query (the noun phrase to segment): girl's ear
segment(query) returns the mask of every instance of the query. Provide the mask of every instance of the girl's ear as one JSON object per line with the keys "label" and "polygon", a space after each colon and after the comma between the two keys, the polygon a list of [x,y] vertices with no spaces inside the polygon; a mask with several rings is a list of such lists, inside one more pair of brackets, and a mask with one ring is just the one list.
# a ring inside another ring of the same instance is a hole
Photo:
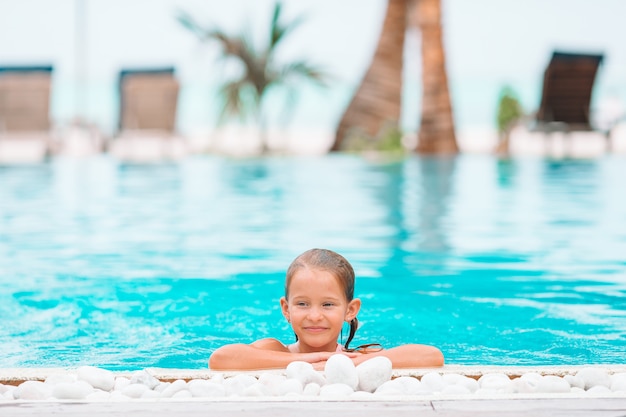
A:
{"label": "girl's ear", "polygon": [[360,310],[361,304],[361,300],[357,298],[354,298],[348,305],[348,306],[345,317],[345,321],[348,322],[355,318]]}
{"label": "girl's ear", "polygon": [[288,307],[288,303],[285,297],[281,297],[280,301],[281,309],[283,315],[286,319],[289,323],[290,321],[290,316]]}

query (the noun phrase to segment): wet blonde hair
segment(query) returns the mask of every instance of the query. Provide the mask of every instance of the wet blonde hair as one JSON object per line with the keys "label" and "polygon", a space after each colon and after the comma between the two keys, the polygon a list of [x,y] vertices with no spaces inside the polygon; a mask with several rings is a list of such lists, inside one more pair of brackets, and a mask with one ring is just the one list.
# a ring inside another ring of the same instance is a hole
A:
{"label": "wet blonde hair", "polygon": [[[287,270],[285,285],[285,298],[289,300],[289,286],[294,276],[299,270],[307,268],[329,272],[336,278],[344,290],[344,293],[348,303],[352,301],[354,297],[355,275],[353,268],[349,262],[341,255],[331,250],[314,248],[306,251],[294,259]],[[352,340],[358,328],[358,320],[356,317],[350,321],[350,332],[344,348],[348,349],[349,344]]]}

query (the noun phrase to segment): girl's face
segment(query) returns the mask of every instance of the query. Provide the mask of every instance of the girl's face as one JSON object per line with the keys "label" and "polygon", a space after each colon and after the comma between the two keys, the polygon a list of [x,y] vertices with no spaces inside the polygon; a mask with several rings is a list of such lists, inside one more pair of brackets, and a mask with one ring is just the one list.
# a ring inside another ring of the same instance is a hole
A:
{"label": "girl's face", "polygon": [[295,273],[291,280],[288,290],[288,301],[284,296],[280,301],[283,314],[291,324],[294,331],[298,337],[300,352],[335,351],[337,347],[337,341],[344,322],[352,320],[357,315],[361,304],[359,299],[354,299],[350,302],[347,301],[344,290],[337,279],[330,272],[306,268],[302,268]]}

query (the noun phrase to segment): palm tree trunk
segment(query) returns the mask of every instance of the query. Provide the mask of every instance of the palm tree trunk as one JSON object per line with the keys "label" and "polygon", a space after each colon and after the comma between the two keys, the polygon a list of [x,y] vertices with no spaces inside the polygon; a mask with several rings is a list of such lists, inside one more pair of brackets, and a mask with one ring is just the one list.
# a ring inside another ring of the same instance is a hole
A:
{"label": "palm tree trunk", "polygon": [[371,137],[378,135],[389,124],[396,128],[400,119],[402,87],[402,69],[404,42],[406,27],[406,14],[407,0],[388,0],[386,13],[377,47],[369,68],[366,73],[357,91],[344,114],[339,124],[331,151],[341,151],[343,140],[356,130]]}
{"label": "palm tree trunk", "polygon": [[452,110],[445,65],[445,56],[442,38],[441,11],[441,0],[418,0],[416,11],[422,39],[422,74],[423,84],[421,120],[416,151],[420,153],[443,154],[458,153],[458,147],[456,140]]}

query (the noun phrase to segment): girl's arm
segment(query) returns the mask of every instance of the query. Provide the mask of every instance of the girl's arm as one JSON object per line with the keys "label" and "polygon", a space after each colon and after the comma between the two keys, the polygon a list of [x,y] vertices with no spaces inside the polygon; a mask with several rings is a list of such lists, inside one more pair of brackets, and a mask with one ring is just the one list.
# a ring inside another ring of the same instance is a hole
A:
{"label": "girl's arm", "polygon": [[313,364],[324,361],[337,352],[292,353],[289,349],[276,339],[263,339],[251,344],[231,344],[223,346],[214,351],[209,359],[209,368],[215,370],[256,370],[278,368],[286,368],[288,364],[294,361],[305,361]]}
{"label": "girl's arm", "polygon": [[442,352],[434,346],[415,344],[409,344],[383,350],[363,353],[353,358],[353,362],[357,365],[376,356],[384,356],[391,360],[393,368],[412,368],[435,367],[439,367],[444,365],[444,358]]}

